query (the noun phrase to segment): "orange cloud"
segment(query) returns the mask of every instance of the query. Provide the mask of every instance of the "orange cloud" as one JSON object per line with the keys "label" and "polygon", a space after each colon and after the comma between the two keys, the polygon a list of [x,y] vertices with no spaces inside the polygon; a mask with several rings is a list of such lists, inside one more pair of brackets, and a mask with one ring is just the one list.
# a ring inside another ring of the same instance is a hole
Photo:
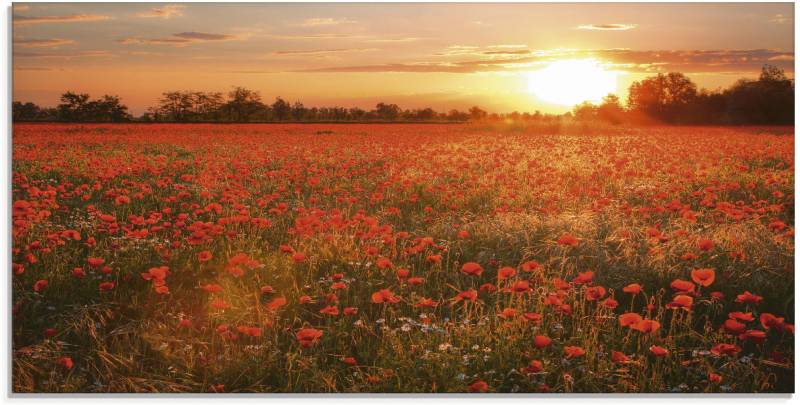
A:
{"label": "orange cloud", "polygon": [[42,24],[53,23],[87,22],[108,20],[112,18],[106,15],[86,14],[73,14],[75,15],[52,16],[31,16],[13,15],[13,24],[20,25]]}
{"label": "orange cloud", "polygon": [[14,39],[13,44],[24,48],[35,48],[54,47],[71,44],[75,43],[75,41],[69,39],[54,38],[50,39]]}
{"label": "orange cloud", "polygon": [[352,24],[357,22],[357,21],[345,18],[310,18],[302,21],[299,25],[305,27],[328,26],[335,25],[348,24]]}
{"label": "orange cloud", "polygon": [[581,25],[575,28],[581,30],[590,30],[613,31],[619,31],[630,30],[636,28],[638,24],[588,24],[586,25]]}
{"label": "orange cloud", "polygon": [[339,49],[324,49],[302,50],[281,50],[272,52],[272,55],[287,56],[314,56],[321,55],[342,53],[357,52],[362,52],[375,51],[379,49],[375,48],[341,48]]}
{"label": "orange cloud", "polygon": [[166,6],[153,8],[147,11],[142,12],[135,14],[139,17],[146,18],[156,18],[169,19],[173,17],[178,17],[183,16],[182,10],[187,7],[183,5],[164,5]]}
{"label": "orange cloud", "polygon": [[[301,70],[305,72],[416,72],[469,73],[503,71],[527,71],[543,64],[558,60],[595,58],[605,64],[609,68],[637,72],[681,71],[687,73],[733,71],[757,71],[763,64],[770,62],[792,70],[793,52],[761,49],[749,50],[695,50],[689,51],[659,50],[636,51],[628,49],[599,49],[597,50],[542,50],[499,54],[506,57],[494,59],[490,58],[452,62],[426,62],[400,63],[348,66],[336,66]],[[497,55],[480,52],[489,57]],[[468,49],[474,53],[475,49]]]}
{"label": "orange cloud", "polygon": [[183,32],[172,34],[172,37],[160,38],[139,38],[135,37],[123,38],[115,41],[124,45],[140,44],[161,45],[171,45],[179,47],[195,43],[212,41],[225,41],[243,39],[244,37],[239,35],[225,34],[218,34],[198,32]]}

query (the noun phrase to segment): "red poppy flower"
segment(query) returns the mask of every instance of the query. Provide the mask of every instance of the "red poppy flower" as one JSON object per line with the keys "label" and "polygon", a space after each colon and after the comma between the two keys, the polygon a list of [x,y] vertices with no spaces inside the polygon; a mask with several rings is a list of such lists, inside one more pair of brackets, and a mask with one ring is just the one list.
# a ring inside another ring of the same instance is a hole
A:
{"label": "red poppy flower", "polygon": [[695,291],[695,285],[691,282],[683,280],[677,279],[670,283],[670,286],[672,289],[682,293],[689,293]]}
{"label": "red poppy flower", "polygon": [[619,316],[619,322],[620,326],[624,327],[629,326],[633,326],[643,320],[640,314],[634,313],[625,313]]}
{"label": "red poppy flower", "polygon": [[394,293],[388,289],[382,289],[377,292],[373,293],[371,297],[372,302],[377,304],[384,303],[396,303],[400,301],[400,298],[394,295]]}
{"label": "red poppy flower", "polygon": [[480,276],[484,270],[480,264],[473,262],[464,263],[460,271],[464,274],[471,276]]}
{"label": "red poppy flower", "polygon": [[642,333],[653,333],[660,329],[660,323],[656,321],[652,320],[645,319],[640,321],[633,325],[631,325],[631,329],[637,330]]}
{"label": "red poppy flower", "polygon": [[531,360],[528,366],[524,369],[522,370],[528,373],[538,373],[543,371],[544,369],[542,362],[538,360]]}
{"label": "red poppy flower", "polygon": [[480,393],[487,392],[489,388],[488,384],[484,381],[479,379],[475,381],[468,386],[469,392],[474,393]]}
{"label": "red poppy flower", "polygon": [[312,328],[302,328],[296,332],[296,338],[300,343],[301,347],[306,348],[316,345],[321,337],[323,336],[323,331]]}
{"label": "red poppy flower", "polygon": [[711,353],[717,356],[721,356],[725,355],[730,356],[734,356],[740,352],[741,348],[733,344],[719,343],[710,349]]}
{"label": "red poppy flower", "polygon": [[542,335],[538,335],[534,337],[534,346],[540,349],[541,349],[548,346],[552,343],[552,339],[546,336]]}
{"label": "red poppy flower", "polygon": [[756,305],[760,303],[763,299],[762,297],[751,293],[749,291],[745,291],[744,293],[737,295],[736,302]]}
{"label": "red poppy flower", "polygon": [[640,293],[642,291],[642,287],[641,285],[636,283],[632,283],[622,288],[623,292],[633,294],[635,295]]}
{"label": "red poppy flower", "polygon": [[629,356],[628,356],[621,352],[612,350],[611,355],[612,362],[619,364],[629,362],[630,360]]}
{"label": "red poppy flower", "polygon": [[564,350],[566,358],[570,359],[583,356],[585,354],[585,350],[580,347],[574,346],[565,346]]}
{"label": "red poppy flower", "polygon": [[710,268],[703,268],[699,269],[692,270],[691,275],[692,280],[696,283],[704,287],[710,286],[715,280],[715,271]]}
{"label": "red poppy flower", "polygon": [[559,245],[566,246],[571,246],[573,247],[578,245],[579,244],[579,240],[574,236],[570,234],[563,234],[558,238],[557,242]]}
{"label": "red poppy flower", "polygon": [[668,355],[669,351],[661,346],[653,345],[649,348],[649,351],[656,357],[663,357]]}

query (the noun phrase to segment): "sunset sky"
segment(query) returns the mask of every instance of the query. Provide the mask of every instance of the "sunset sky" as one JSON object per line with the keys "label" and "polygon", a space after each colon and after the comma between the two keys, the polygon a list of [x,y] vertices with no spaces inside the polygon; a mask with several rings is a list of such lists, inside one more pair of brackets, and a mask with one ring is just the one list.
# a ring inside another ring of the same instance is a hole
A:
{"label": "sunset sky", "polygon": [[65,89],[98,95],[117,94],[137,115],[156,103],[160,93],[169,90],[227,91],[235,84],[258,90],[267,103],[280,96],[291,101],[300,100],[309,106],[338,105],[371,108],[379,101],[394,102],[405,108],[430,107],[440,110],[478,105],[495,112],[526,111],[564,112],[571,107],[550,102],[531,91],[532,73],[564,60],[590,60],[616,80],[616,91],[623,99],[631,82],[659,72],[679,71],[689,74],[702,88],[726,86],[741,77],[756,77],[763,63],[778,65],[793,77],[794,51],[793,34],[794,8],[792,3],[623,4],[429,4],[301,3],[297,4],[141,3],[13,3],[13,98],[52,107]]}

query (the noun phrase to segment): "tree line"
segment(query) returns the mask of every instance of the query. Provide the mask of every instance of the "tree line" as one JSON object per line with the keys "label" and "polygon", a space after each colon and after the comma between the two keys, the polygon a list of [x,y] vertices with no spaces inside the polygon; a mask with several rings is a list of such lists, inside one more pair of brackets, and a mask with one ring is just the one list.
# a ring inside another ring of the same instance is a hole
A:
{"label": "tree line", "polygon": [[571,112],[562,115],[522,112],[504,114],[490,113],[476,106],[464,111],[454,109],[447,112],[437,112],[431,108],[403,109],[396,104],[380,102],[373,109],[367,110],[356,107],[307,107],[300,100],[292,103],[278,96],[272,103],[264,102],[259,92],[242,87],[234,87],[229,93],[193,91],[171,91],[163,93],[157,104],[138,117],[133,117],[117,96],[108,95],[92,100],[88,94],[67,92],[62,95],[58,107],[44,108],[32,103],[13,102],[12,113],[13,121],[116,122],[136,121],[145,122],[326,122],[331,121],[354,122],[452,122],[509,120],[518,121],[548,121],[564,119],[583,121],[601,121],[614,124],[654,122],[677,124],[792,124],[794,120],[794,81],[788,78],[783,71],[773,66],[765,65],[757,80],[741,79],[727,89],[712,90],[700,89],[684,74],[676,72],[655,75],[631,84],[625,105],[616,95],[610,94],[598,104],[585,102],[574,107]]}
{"label": "tree line", "polygon": [[728,88],[715,90],[698,89],[697,85],[682,73],[659,74],[633,83],[629,89],[627,106],[623,106],[615,95],[607,95],[599,105],[583,103],[574,107],[572,113],[573,117],[578,120],[596,120],[614,123],[652,121],[673,124],[746,124],[761,125],[770,124],[789,125],[794,123],[794,81],[786,76],[783,70],[766,64],[762,69],[758,80],[741,79]]}

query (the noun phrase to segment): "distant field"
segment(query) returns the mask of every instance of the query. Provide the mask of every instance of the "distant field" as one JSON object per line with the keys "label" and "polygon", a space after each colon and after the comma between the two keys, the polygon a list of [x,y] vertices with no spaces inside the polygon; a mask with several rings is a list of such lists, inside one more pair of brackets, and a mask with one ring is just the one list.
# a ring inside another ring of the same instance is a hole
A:
{"label": "distant field", "polygon": [[788,392],[794,391],[794,128],[576,128],[545,129],[510,125],[212,125],[16,124],[13,129],[13,387],[15,392]]}

